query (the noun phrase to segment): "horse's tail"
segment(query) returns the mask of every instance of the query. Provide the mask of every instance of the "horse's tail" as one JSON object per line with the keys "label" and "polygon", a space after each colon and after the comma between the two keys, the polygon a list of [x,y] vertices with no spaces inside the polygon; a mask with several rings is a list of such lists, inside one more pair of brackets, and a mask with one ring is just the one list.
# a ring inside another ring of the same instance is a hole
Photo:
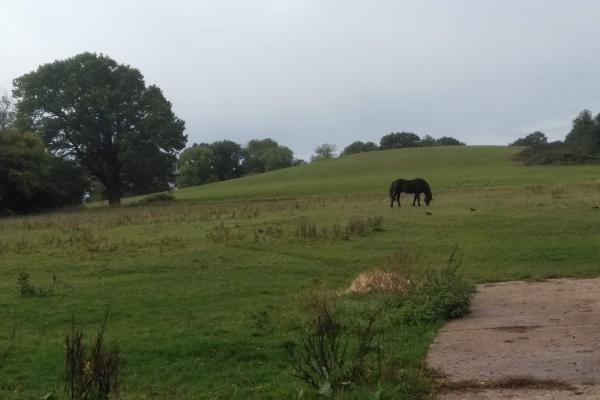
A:
{"label": "horse's tail", "polygon": [[393,181],[389,189],[389,193],[390,199],[392,199],[393,200],[396,187],[397,183],[397,181]]}

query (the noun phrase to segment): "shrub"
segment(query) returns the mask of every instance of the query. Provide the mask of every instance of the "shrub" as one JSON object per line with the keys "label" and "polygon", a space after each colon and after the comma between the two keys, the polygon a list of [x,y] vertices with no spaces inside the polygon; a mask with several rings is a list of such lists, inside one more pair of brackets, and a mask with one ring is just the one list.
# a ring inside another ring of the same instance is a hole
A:
{"label": "shrub", "polygon": [[381,361],[381,346],[379,340],[379,333],[376,327],[377,314],[373,313],[353,326],[342,319],[340,314],[335,311],[333,305],[327,301],[319,301],[314,310],[315,314],[310,321],[308,327],[302,333],[297,343],[289,342],[285,344],[295,376],[303,381],[322,395],[329,395],[349,389],[381,375],[381,369],[374,375],[371,369],[367,367],[367,358],[374,355]]}
{"label": "shrub", "polygon": [[405,322],[414,323],[427,323],[460,317],[469,311],[471,297],[474,287],[472,283],[464,278],[459,271],[459,263],[455,262],[456,248],[450,257],[447,266],[441,269],[428,271],[422,280],[415,282],[412,287],[407,293],[401,307],[401,317]]}
{"label": "shrub", "polygon": [[523,149],[515,158],[527,165],[536,165],[559,164],[563,165],[578,164],[585,164],[600,163],[600,154],[595,154],[588,150],[580,147],[571,146],[561,142],[552,142],[554,143],[533,146]]}
{"label": "shrub", "polygon": [[170,192],[162,192],[164,193],[159,193],[150,195],[145,197],[144,199],[140,201],[140,203],[149,204],[155,203],[170,202],[175,201],[175,199],[174,195]]}
{"label": "shrub", "polygon": [[99,329],[93,346],[87,348],[83,342],[83,332],[75,327],[73,322],[71,329],[71,333],[66,336],[65,391],[69,400],[104,400],[116,397],[119,391],[122,369],[122,363],[119,346],[115,345],[107,349],[104,336],[108,319],[108,312],[107,312]]}

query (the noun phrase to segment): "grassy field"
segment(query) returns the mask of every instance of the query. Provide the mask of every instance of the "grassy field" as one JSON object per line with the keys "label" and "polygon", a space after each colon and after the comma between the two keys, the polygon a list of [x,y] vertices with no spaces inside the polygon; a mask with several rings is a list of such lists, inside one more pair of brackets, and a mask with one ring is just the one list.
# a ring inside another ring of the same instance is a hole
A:
{"label": "grassy field", "polygon": [[[307,293],[327,287],[342,294],[357,274],[383,262],[393,252],[412,253],[418,270],[444,266],[453,247],[458,244],[462,273],[477,282],[571,276],[594,276],[600,274],[600,254],[597,250],[600,227],[600,166],[563,166],[523,167],[511,161],[515,148],[472,146],[406,149],[360,154],[236,180],[180,190],[172,204],[127,206],[114,209],[98,207],[86,210],[0,220],[0,353],[15,328],[14,348],[0,369],[0,399],[38,399],[52,390],[62,396],[64,339],[73,316],[91,338],[106,309],[111,310],[107,338],[120,343],[125,360],[123,390],[124,399],[269,399],[296,398],[305,386],[293,376],[282,344],[302,331]],[[433,323],[414,326],[395,325],[385,334],[386,351],[418,375],[428,345],[439,326]],[[409,207],[409,197],[403,199],[403,208],[390,209],[386,192],[392,178],[424,176],[432,186],[434,199],[427,215],[424,209]],[[368,231],[343,237],[332,233],[354,221],[381,218],[383,231]],[[32,285],[46,289],[47,296],[20,298],[15,281],[22,270],[29,272]],[[398,390],[400,399],[428,392],[426,379],[411,379],[412,388]],[[370,295],[343,297],[358,309],[374,300]],[[313,224],[328,236],[304,237],[299,233],[306,224]]]}

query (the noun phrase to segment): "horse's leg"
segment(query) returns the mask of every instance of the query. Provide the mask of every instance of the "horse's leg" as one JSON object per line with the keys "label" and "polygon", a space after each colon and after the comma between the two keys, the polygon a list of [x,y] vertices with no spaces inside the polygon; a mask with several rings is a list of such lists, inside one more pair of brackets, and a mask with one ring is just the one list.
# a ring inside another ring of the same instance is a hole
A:
{"label": "horse's leg", "polygon": [[420,193],[416,193],[416,194],[418,205],[419,208],[421,206],[420,201]]}
{"label": "horse's leg", "polygon": [[416,192],[413,199],[413,203],[412,206],[415,207],[415,204],[417,200],[418,195]]}
{"label": "horse's leg", "polygon": [[401,192],[399,191],[396,195],[396,200],[399,208],[400,206],[401,208],[400,200],[400,196]]}

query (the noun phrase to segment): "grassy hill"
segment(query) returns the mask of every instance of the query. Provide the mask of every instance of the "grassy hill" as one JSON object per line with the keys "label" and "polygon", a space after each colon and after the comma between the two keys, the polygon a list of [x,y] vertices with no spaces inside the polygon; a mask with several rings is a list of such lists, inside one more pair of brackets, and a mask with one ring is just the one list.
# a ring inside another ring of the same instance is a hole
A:
{"label": "grassy hill", "polygon": [[175,197],[184,200],[200,199],[205,200],[217,200],[239,198],[256,198],[276,196],[290,196],[358,193],[384,193],[392,180],[402,177],[407,178],[422,177],[427,179],[435,190],[523,185],[537,183],[552,183],[579,182],[595,178],[598,174],[598,166],[549,167],[545,166],[523,167],[511,159],[521,148],[498,146],[449,146],[447,147],[413,148],[398,150],[388,150],[356,154],[297,167],[293,167],[248,177],[178,190]]}
{"label": "grassy hill", "polygon": [[[62,398],[65,336],[74,317],[89,341],[107,309],[111,310],[107,338],[118,342],[125,359],[122,399],[253,399],[310,398],[308,388],[294,377],[282,344],[303,332],[307,316],[306,298],[316,291],[332,290],[350,314],[384,304],[383,321],[385,353],[398,369],[392,380],[381,383],[384,398],[419,400],[430,390],[421,363],[440,323],[407,325],[397,316],[393,298],[373,295],[348,296],[343,293],[358,273],[376,267],[393,268],[396,263],[410,263],[415,275],[446,265],[451,250],[458,245],[462,273],[476,282],[568,276],[594,276],[600,274],[600,256],[597,246],[600,194],[600,166],[564,166],[524,167],[510,160],[516,148],[471,146],[420,148],[366,153],[224,182],[178,190],[175,203],[113,207],[0,219],[0,399],[38,399],[52,391]],[[435,199],[429,209],[409,207],[409,198],[403,198],[403,208],[390,208],[386,192],[391,179],[420,176],[430,181]],[[30,285],[42,289],[42,294],[21,298],[17,281],[21,272],[28,272]],[[375,387],[340,398],[369,399],[379,388]],[[381,221],[375,230],[372,221]]]}

